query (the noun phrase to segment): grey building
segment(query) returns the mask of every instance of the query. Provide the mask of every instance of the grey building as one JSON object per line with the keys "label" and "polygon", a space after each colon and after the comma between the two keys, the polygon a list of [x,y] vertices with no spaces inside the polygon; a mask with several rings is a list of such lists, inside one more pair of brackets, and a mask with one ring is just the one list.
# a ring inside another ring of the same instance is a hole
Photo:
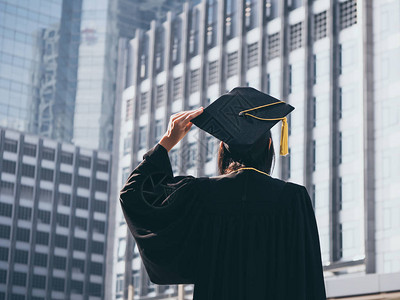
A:
{"label": "grey building", "polygon": [[[373,299],[366,296],[375,294],[376,299],[398,299],[400,294],[400,215],[399,193],[400,175],[396,173],[400,166],[398,155],[400,148],[400,76],[398,66],[400,62],[400,2],[395,0],[293,0],[289,1],[267,0],[204,0],[194,4],[185,3],[182,13],[169,12],[165,22],[152,22],[150,30],[139,30],[124,50],[124,68],[119,72],[123,80],[122,97],[118,180],[121,186],[130,172],[142,159],[143,154],[157,142],[166,129],[171,113],[207,105],[223,93],[237,86],[252,86],[288,102],[297,109],[289,116],[289,156],[277,158],[273,176],[307,186],[312,199],[318,224],[328,297],[354,297],[358,294],[358,299]],[[113,299],[167,299],[177,299],[177,287],[157,286],[149,281],[133,241],[124,221],[121,211],[117,207],[116,224]],[[175,174],[190,174],[196,176],[210,176],[216,174],[217,141],[193,126],[186,138],[169,153]],[[279,153],[280,128],[274,128],[272,132],[275,142],[275,153]],[[192,286],[185,286],[186,294],[190,298]]]}
{"label": "grey building", "polygon": [[33,299],[104,299],[105,288],[107,239],[109,196],[111,173],[111,158],[109,153],[77,147],[73,145],[31,135],[8,129],[0,128],[0,172],[1,176],[0,193],[0,299],[14,300]]}

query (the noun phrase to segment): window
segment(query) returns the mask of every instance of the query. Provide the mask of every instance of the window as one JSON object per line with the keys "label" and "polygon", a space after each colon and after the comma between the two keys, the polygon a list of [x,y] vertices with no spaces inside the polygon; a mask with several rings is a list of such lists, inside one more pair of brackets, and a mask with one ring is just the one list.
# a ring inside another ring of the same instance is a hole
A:
{"label": "window", "polygon": [[52,199],[52,190],[48,190],[40,188],[39,191],[39,201],[44,202],[51,203]]}
{"label": "window", "polygon": [[256,42],[247,46],[247,69],[250,69],[257,66],[258,64],[258,42]]}
{"label": "window", "polygon": [[312,170],[315,171],[316,169],[316,142],[314,139],[312,142]]}
{"label": "window", "polygon": [[75,217],[75,227],[76,227],[82,230],[86,231],[87,229],[87,220],[83,218],[77,217]]}
{"label": "window", "polygon": [[215,151],[214,147],[215,145],[215,141],[212,136],[207,136],[206,143],[206,161],[208,161],[212,160],[215,154],[214,151]]}
{"label": "window", "polygon": [[67,265],[67,259],[65,257],[54,255],[53,258],[53,265],[54,269],[65,270],[65,269]]}
{"label": "window", "polygon": [[61,226],[62,227],[69,227],[69,215],[68,215],[57,213],[56,221],[57,225]]}
{"label": "window", "polygon": [[321,52],[314,54],[313,58],[314,62],[314,75],[313,73],[314,84],[319,84],[325,82],[327,82],[329,78],[329,69],[330,71],[329,62],[329,55],[328,51],[323,51],[325,52]]}
{"label": "window", "polygon": [[90,273],[93,274],[98,275],[102,275],[103,271],[103,264],[95,262],[91,262],[90,265]]}
{"label": "window", "polygon": [[100,284],[92,283],[90,281],[89,286],[88,292],[90,296],[93,296],[100,297],[102,292],[102,288]]}
{"label": "window", "polygon": [[52,282],[52,290],[56,291],[60,291],[63,292],[64,290],[65,282],[66,281],[62,278],[53,277]]}
{"label": "window", "polygon": [[23,147],[23,154],[27,156],[30,156],[35,157],[36,155],[36,147],[37,149],[36,145],[32,144],[25,143]]}
{"label": "window", "polygon": [[72,181],[72,174],[60,171],[60,178],[59,176],[60,183],[68,185],[71,185]]}
{"label": "window", "polygon": [[106,172],[107,174],[109,166],[109,162],[104,160],[98,159],[97,162],[97,170],[102,172]]}
{"label": "window", "polygon": [[31,220],[32,213],[32,209],[28,207],[19,206],[18,209],[18,219],[23,220]]}
{"label": "window", "polygon": [[105,222],[100,221],[96,220],[93,220],[93,231],[104,234],[105,232]]}
{"label": "window", "polygon": [[44,147],[42,150],[42,159],[47,160],[54,161],[55,157],[55,150],[53,149]]}
{"label": "window", "polygon": [[173,101],[176,101],[181,99],[182,95],[182,77],[177,77],[179,78],[174,78],[173,83]]}
{"label": "window", "polygon": [[[1,270],[0,268],[0,283],[6,283],[7,279],[7,270]],[[5,300],[5,297],[4,298]]]}
{"label": "window", "polygon": [[31,177],[29,178],[34,178],[35,174],[35,167],[34,165],[30,165],[26,164],[23,163],[22,166],[22,176]]}
{"label": "window", "polygon": [[189,168],[194,167],[196,162],[197,156],[197,147],[196,143],[190,143],[188,147],[188,165],[187,167]]}
{"label": "window", "polygon": [[85,197],[77,196],[76,197],[76,208],[86,209],[87,211],[88,207],[88,203],[89,199]]}
{"label": "window", "polygon": [[210,86],[216,83],[218,83],[218,61],[208,62],[208,86]]}
{"label": "window", "polygon": [[302,47],[302,34],[303,22],[299,22],[299,23],[292,25],[290,25],[290,51],[292,51],[294,50]]}
{"label": "window", "polygon": [[278,17],[278,7],[279,5],[278,0],[266,0],[265,5],[265,14],[268,20],[273,19],[277,17]]}
{"label": "window", "polygon": [[0,247],[0,261],[8,261],[9,249],[4,247]]}
{"label": "window", "polygon": [[197,55],[198,53],[199,25],[200,20],[199,19],[199,13],[198,9],[194,8],[190,11],[189,22],[189,54],[192,56]]}
{"label": "window", "polygon": [[77,272],[84,273],[85,267],[85,262],[83,260],[77,259],[72,259],[72,268],[74,273],[74,271]]}
{"label": "window", "polygon": [[139,149],[142,149],[146,147],[146,143],[147,139],[146,134],[146,127],[143,126],[139,128]]}
{"label": "window", "polygon": [[41,289],[45,289],[46,285],[46,276],[38,275],[34,274],[32,278],[32,287],[35,288]]}
{"label": "window", "polygon": [[86,249],[86,241],[85,239],[77,238],[75,237],[73,240],[73,249],[76,250],[81,251],[85,251]]}
{"label": "window", "polygon": [[342,157],[343,153],[342,148],[343,150],[342,139],[342,133],[343,132],[339,131],[338,136],[338,164],[341,164],[342,162]]}
{"label": "window", "polygon": [[270,60],[274,58],[279,57],[280,53],[280,33],[278,32],[279,33],[275,33],[268,36],[268,59]]}
{"label": "window", "polygon": [[172,149],[169,153],[171,165],[174,172],[177,172],[178,170],[178,150],[176,149]]}
{"label": "window", "polygon": [[156,89],[156,108],[157,108],[161,107],[164,102],[165,96],[165,84],[161,85],[158,85]]}
{"label": "window", "polygon": [[314,15],[314,41],[324,38],[327,36],[327,12],[325,11],[318,14]]}
{"label": "window", "polygon": [[316,127],[316,108],[317,110],[316,105],[316,97],[313,97],[312,100],[312,112],[313,116],[312,119],[313,127]]}
{"label": "window", "polygon": [[2,195],[6,195],[13,196],[14,194],[14,183],[1,180],[0,193]]}
{"label": "window", "polygon": [[147,112],[147,108],[149,100],[149,93],[147,92],[142,92],[140,96],[140,108],[139,106],[140,115],[145,114]]}
{"label": "window", "polygon": [[104,243],[100,242],[93,241],[91,242],[92,248],[91,246],[92,252],[92,253],[101,254],[105,253],[104,252]]}
{"label": "window", "polygon": [[40,170],[40,179],[46,181],[51,181],[51,182],[53,181],[53,177],[54,171],[50,169],[44,168],[42,167]]}
{"label": "window", "polygon": [[349,27],[357,23],[357,4],[356,0],[350,0],[343,2],[339,3],[340,17],[340,28],[341,30]]}
{"label": "window", "polygon": [[14,140],[6,138],[4,140],[4,151],[12,152],[13,153],[17,153],[18,145],[18,141],[16,140]]}
{"label": "window", "polygon": [[106,205],[107,203],[103,201],[99,200],[94,200],[93,205],[93,210],[96,212],[106,213]]}
{"label": "window", "polygon": [[207,24],[206,28],[207,42],[207,46],[210,48],[215,47],[216,43],[217,33],[217,27],[218,9],[218,5],[217,0],[208,0],[207,3]]}
{"label": "window", "polygon": [[91,157],[83,156],[79,156],[78,165],[79,167],[86,168],[90,169],[91,165]]}
{"label": "window", "polygon": [[44,245],[48,245],[49,241],[49,233],[45,232],[37,231],[36,234],[36,244]]}
{"label": "window", "polygon": [[60,159],[61,163],[66,163],[64,164],[72,165],[73,163],[73,154],[71,153],[65,152],[61,152],[61,157]]}
{"label": "window", "polygon": [[90,185],[90,178],[88,177],[83,176],[79,175],[78,174],[77,180],[78,178],[77,182],[77,186],[80,187],[86,188],[88,189]]}
{"label": "window", "polygon": [[18,241],[29,242],[30,238],[30,231],[29,229],[21,228],[18,227],[17,229],[16,236],[16,240]]}
{"label": "window", "polygon": [[0,201],[0,216],[2,216],[11,217],[12,215],[12,204],[2,203]]}
{"label": "window", "polygon": [[190,93],[194,93],[200,90],[200,69],[195,69],[197,70],[191,70],[190,73]]}
{"label": "window", "polygon": [[56,234],[55,237],[55,246],[61,248],[65,248],[65,250],[68,246],[68,237],[63,235],[60,235]]}
{"label": "window", "polygon": [[127,137],[124,138],[124,155],[126,155],[130,154],[132,142],[132,137],[130,132]]}
{"label": "window", "polygon": [[2,172],[6,173],[15,174],[16,170],[16,162],[14,161],[7,160],[3,159],[2,170]]}
{"label": "window", "polygon": [[0,238],[8,239],[10,238],[10,234],[11,228],[10,226],[2,225],[0,223]]}
{"label": "window", "polygon": [[225,10],[225,33],[227,38],[230,39],[236,36],[236,29],[237,15],[236,17],[237,9],[236,5],[237,1],[235,0],[226,0]]}
{"label": "window", "polygon": [[14,251],[14,261],[15,263],[28,264],[28,262],[29,252],[27,251],[16,249]]}
{"label": "window", "polygon": [[24,273],[14,271],[13,275],[12,284],[18,286],[25,286],[26,284],[27,275]]}
{"label": "window", "polygon": [[155,127],[155,138],[157,141],[161,139],[163,132],[163,121],[161,120],[156,120]]}
{"label": "window", "polygon": [[74,280],[71,280],[71,293],[74,294],[83,294],[83,282]]}
{"label": "window", "polygon": [[50,224],[50,220],[51,214],[49,211],[40,210],[39,208],[37,215],[37,218],[39,222],[46,224]]}
{"label": "window", "polygon": [[246,0],[245,3],[245,13],[244,11],[245,16],[245,20],[244,20],[246,28],[249,30],[250,30],[256,27],[257,26],[258,18],[258,12],[257,1],[255,0]]}
{"label": "window", "polygon": [[172,30],[173,39],[172,44],[172,61],[174,65],[178,64],[180,61],[181,33],[182,29],[181,28],[181,22],[180,18],[173,19]]}
{"label": "window", "polygon": [[32,200],[33,196],[33,187],[20,184],[20,197],[21,199],[25,199]]}
{"label": "window", "polygon": [[95,188],[97,191],[106,192],[107,192],[107,189],[108,185],[107,181],[102,180],[98,179],[96,179],[95,182]]}
{"label": "window", "polygon": [[125,117],[125,121],[131,120],[133,117],[133,99],[128,99],[126,102]]}
{"label": "window", "polygon": [[228,78],[238,74],[238,69],[239,64],[238,57],[238,52],[236,51],[237,52],[229,53],[227,56],[228,61],[227,68],[227,76]]}
{"label": "window", "polygon": [[36,266],[47,267],[47,260],[48,256],[47,254],[35,252],[34,257],[34,265]]}

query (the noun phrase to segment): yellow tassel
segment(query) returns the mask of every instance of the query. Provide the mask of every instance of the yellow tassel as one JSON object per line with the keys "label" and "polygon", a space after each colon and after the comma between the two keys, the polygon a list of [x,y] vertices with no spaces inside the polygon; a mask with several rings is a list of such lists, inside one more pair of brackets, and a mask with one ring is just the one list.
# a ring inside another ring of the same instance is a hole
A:
{"label": "yellow tassel", "polygon": [[280,155],[285,156],[288,154],[288,128],[287,119],[285,116],[282,120],[281,134],[280,147]]}

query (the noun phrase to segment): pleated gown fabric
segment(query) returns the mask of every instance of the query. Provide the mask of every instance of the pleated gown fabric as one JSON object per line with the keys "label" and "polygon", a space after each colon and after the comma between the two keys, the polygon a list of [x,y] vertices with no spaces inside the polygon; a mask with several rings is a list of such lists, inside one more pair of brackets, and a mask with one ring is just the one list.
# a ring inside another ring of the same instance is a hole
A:
{"label": "pleated gown fabric", "polygon": [[307,191],[303,186],[271,177],[252,170],[242,170],[226,175],[211,177],[173,176],[172,170],[167,151],[161,145],[157,144],[144,155],[144,159],[132,172],[120,193],[120,202],[129,228],[137,244],[143,262],[151,281],[157,284],[174,284],[189,283],[194,284],[194,300],[243,300],[247,299],[280,300],[292,299],[301,300],[321,300],[326,298],[317,225],[310,198]]}

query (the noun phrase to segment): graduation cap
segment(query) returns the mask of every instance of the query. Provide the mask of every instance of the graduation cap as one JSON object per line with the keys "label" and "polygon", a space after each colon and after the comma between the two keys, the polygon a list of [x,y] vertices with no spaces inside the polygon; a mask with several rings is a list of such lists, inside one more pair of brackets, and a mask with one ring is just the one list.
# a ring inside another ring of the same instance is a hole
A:
{"label": "graduation cap", "polygon": [[254,153],[264,151],[268,145],[268,141],[265,136],[271,128],[280,121],[282,121],[280,148],[280,155],[284,156],[288,154],[288,128],[286,115],[293,111],[294,107],[254,88],[248,87],[236,87],[228,93],[224,94],[203,110],[203,113],[191,120],[192,123],[220,140],[224,142],[225,147],[235,156],[243,158],[250,153]]}

